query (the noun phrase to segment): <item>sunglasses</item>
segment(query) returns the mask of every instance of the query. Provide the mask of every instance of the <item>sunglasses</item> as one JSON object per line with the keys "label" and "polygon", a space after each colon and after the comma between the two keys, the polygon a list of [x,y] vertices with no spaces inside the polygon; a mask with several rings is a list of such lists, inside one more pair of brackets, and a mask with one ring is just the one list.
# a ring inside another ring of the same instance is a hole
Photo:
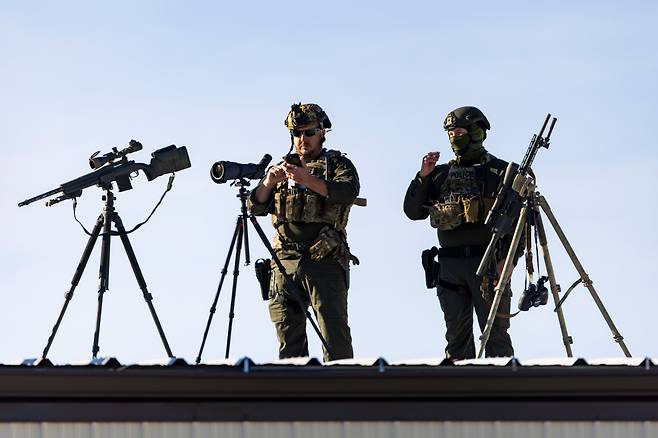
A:
{"label": "sunglasses", "polygon": [[320,129],[318,128],[312,128],[314,129],[298,130],[291,130],[292,135],[295,137],[300,137],[303,135],[302,134],[307,137],[311,137],[315,135],[316,133],[320,131]]}

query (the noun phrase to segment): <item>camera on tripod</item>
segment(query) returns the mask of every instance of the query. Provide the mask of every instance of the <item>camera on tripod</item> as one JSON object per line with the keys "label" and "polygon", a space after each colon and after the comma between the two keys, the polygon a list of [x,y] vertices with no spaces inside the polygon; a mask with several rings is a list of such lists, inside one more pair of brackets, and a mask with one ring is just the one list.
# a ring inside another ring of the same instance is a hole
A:
{"label": "camera on tripod", "polygon": [[536,285],[531,283],[527,287],[520,298],[518,305],[519,311],[526,311],[530,309],[530,307],[536,307],[547,304],[548,298],[548,290],[545,285],[545,282],[549,280],[547,276],[542,276],[538,281]]}
{"label": "camera on tripod", "polygon": [[237,217],[235,228],[211,307],[199,350],[196,360],[196,364],[200,363],[221,291],[228,271],[229,264],[235,250],[233,278],[225,354],[225,358],[229,359],[236,296],[241,255],[244,248],[245,266],[250,264],[250,255],[248,233],[248,225],[250,221],[263,244],[270,254],[271,259],[258,259],[255,264],[256,276],[259,283],[263,300],[267,301],[269,297],[269,288],[273,265],[277,268],[279,274],[283,276],[285,297],[295,302],[303,312],[304,316],[314,329],[329,356],[333,357],[331,349],[316,323],[313,319],[302,298],[303,294],[281,262],[253,213],[249,212],[247,205],[247,201],[251,192],[247,189],[250,179],[262,179],[265,175],[268,166],[272,159],[271,155],[265,154],[258,164],[250,163],[245,164],[228,161],[219,161],[214,163],[210,170],[211,179],[216,183],[221,184],[233,179],[231,186],[237,187],[239,191],[237,197],[240,201],[240,212]]}

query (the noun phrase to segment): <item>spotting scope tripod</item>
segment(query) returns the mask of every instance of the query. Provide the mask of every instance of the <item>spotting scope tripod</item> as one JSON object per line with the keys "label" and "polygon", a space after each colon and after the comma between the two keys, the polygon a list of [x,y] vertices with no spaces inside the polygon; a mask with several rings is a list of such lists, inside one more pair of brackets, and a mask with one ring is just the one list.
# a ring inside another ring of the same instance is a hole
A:
{"label": "spotting scope tripod", "polygon": [[[100,328],[104,293],[109,289],[110,244],[112,236],[119,236],[123,245],[136,278],[159,334],[168,357],[174,358],[168,343],[152,302],[153,298],[148,289],[123,223],[114,207],[115,196],[112,191],[112,183],[104,183],[99,185],[105,192],[102,197],[104,206],[91,233],[78,266],[71,282],[71,287],[65,295],[65,301],[40,359],[46,358],[68,306],[99,236],[102,236],[99,277],[98,300],[96,320],[92,351],[95,360],[100,349],[99,344]],[[114,222],[117,231],[112,231],[111,226]]]}
{"label": "spotting scope tripod", "polygon": [[[536,191],[535,179],[529,167],[539,149],[549,147],[550,137],[556,121],[554,117],[545,138],[544,132],[551,117],[549,113],[538,135],[534,135],[521,165],[510,163],[493,206],[484,223],[493,227],[492,238],[477,270],[477,275],[482,276],[491,271],[497,244],[513,230],[511,241],[498,281],[494,290],[494,296],[485,327],[482,334],[478,358],[483,358],[501,299],[510,281],[523,232],[531,233],[533,228],[536,229],[545,265],[565,348],[568,357],[572,357],[571,345],[573,341],[567,330],[566,323],[562,310],[562,304],[572,289],[581,282],[586,287],[612,333],[614,341],[618,343],[626,357],[632,356],[595,289],[591,280],[580,262],[545,198]],[[580,277],[560,299],[561,289],[556,280],[540,209],[545,213]]]}
{"label": "spotting scope tripod", "polygon": [[249,197],[250,191],[245,188],[250,186],[250,182],[245,178],[239,177],[231,185],[239,188],[237,196],[241,204],[240,213],[237,217],[236,224],[225,262],[222,270],[218,287],[211,306],[201,345],[196,360],[196,364],[200,363],[210,327],[212,322],[234,248],[236,251],[234,263],[230,308],[225,354],[225,358],[229,359],[233,320],[235,316],[235,304],[241,254],[243,243],[245,250],[245,265],[250,265],[250,259],[248,233],[248,225],[250,221],[278,269],[283,275],[286,296],[294,301],[300,308],[318,336],[329,357],[334,357],[327,342],[322,335],[308,308],[307,304],[303,302],[301,291],[292,278],[286,271],[280,260],[274,251],[268,239],[254,215],[248,212],[246,203]]}

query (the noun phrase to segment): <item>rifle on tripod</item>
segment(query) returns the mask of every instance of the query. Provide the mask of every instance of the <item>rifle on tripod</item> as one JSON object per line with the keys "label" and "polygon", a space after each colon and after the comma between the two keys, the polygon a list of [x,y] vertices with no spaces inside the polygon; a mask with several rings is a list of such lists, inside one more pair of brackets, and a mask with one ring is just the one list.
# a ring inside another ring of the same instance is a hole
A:
{"label": "rifle on tripod", "polygon": [[492,207],[485,220],[485,225],[492,226],[492,236],[476,273],[479,276],[483,276],[491,264],[494,253],[500,240],[513,233],[515,221],[519,216],[526,196],[534,185],[534,178],[531,174],[531,166],[538,151],[543,147],[548,149],[550,144],[550,137],[557,120],[554,116],[551,122],[547,135],[542,137],[552,115],[548,114],[538,135],[534,133],[521,165],[511,162],[507,166],[501,187],[498,192]]}
{"label": "rifle on tripod", "polygon": [[132,189],[131,176],[141,171],[145,174],[149,181],[167,173],[171,173],[191,167],[187,150],[184,146],[179,148],[174,145],[167,146],[153,152],[150,164],[140,163],[127,159],[128,154],[142,149],[142,143],[131,139],[129,147],[119,151],[115,148],[110,152],[98,157],[99,152],[94,153],[89,159],[89,165],[94,171],[62,184],[56,188],[18,203],[19,208],[39,200],[61,193],[61,195],[46,202],[46,206],[50,207],[62,201],[79,197],[84,189],[97,185],[103,187],[115,181],[120,192]]}
{"label": "rifle on tripod", "polygon": [[[104,207],[96,222],[92,232],[88,232],[80,222],[80,226],[90,236],[72,280],[63,305],[41,357],[45,360],[50,349],[66,311],[86,267],[97,240],[101,236],[101,249],[97,311],[92,354],[95,360],[100,349],[99,345],[103,299],[104,294],[109,288],[110,245],[112,236],[119,236],[121,240],[134,273],[168,356],[173,359],[173,355],[152,302],[153,297],[148,288],[128,236],[132,232],[148,221],[151,216],[130,231],[126,231],[122,221],[114,206],[115,196],[112,190],[115,182],[120,192],[132,189],[131,176],[142,171],[150,181],[166,173],[171,173],[191,167],[187,150],[184,146],[179,148],[173,145],[154,151],[149,164],[139,163],[127,159],[127,155],[142,149],[142,143],[132,139],[127,148],[119,150],[115,146],[112,151],[101,156],[96,151],[89,159],[89,165],[94,171],[64,183],[58,187],[18,203],[20,207],[54,195],[60,195],[46,202],[46,206],[51,206],[68,199],[73,199],[74,219],[76,200],[87,187],[98,186],[104,190]],[[151,214],[153,214],[170,188],[174,179],[171,175],[167,189]],[[116,232],[112,231],[112,223],[116,228]]]}
{"label": "rifle on tripod", "polygon": [[[547,293],[544,283],[549,280],[551,293],[556,304],[555,308],[562,333],[563,341],[568,357],[572,357],[571,345],[574,341],[568,333],[561,305],[566,297],[559,298],[560,287],[556,280],[540,210],[546,215],[580,276],[579,280],[572,286],[581,283],[589,290],[590,294],[612,333],[614,341],[618,343],[626,357],[632,356],[596,291],[591,280],[576,255],[550,208],[545,198],[535,191],[535,179],[530,168],[539,149],[550,145],[550,137],[557,119],[552,119],[547,135],[543,136],[552,115],[548,114],[539,133],[533,136],[521,166],[511,163],[507,167],[503,182],[485,222],[492,227],[492,237],[476,273],[481,276],[485,275],[495,262],[493,258],[502,238],[511,237],[504,261],[495,289],[494,297],[486,324],[482,334],[478,358],[483,357],[492,329],[501,297],[509,281],[524,227],[529,231],[534,227],[538,236],[547,272],[547,277],[541,277],[536,285],[531,284],[524,293],[519,304],[519,310],[528,310],[530,306],[537,306],[547,303]],[[527,273],[532,275],[532,268]]]}

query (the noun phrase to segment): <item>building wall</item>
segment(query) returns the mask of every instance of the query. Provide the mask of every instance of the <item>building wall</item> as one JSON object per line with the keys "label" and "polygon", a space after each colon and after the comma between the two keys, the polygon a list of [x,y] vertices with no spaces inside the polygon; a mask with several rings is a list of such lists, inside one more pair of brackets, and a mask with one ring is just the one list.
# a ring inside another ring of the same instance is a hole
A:
{"label": "building wall", "polygon": [[159,422],[155,423],[0,423],[0,438],[217,438],[409,438],[561,438],[658,438],[658,422],[291,422],[203,422],[193,423]]}

